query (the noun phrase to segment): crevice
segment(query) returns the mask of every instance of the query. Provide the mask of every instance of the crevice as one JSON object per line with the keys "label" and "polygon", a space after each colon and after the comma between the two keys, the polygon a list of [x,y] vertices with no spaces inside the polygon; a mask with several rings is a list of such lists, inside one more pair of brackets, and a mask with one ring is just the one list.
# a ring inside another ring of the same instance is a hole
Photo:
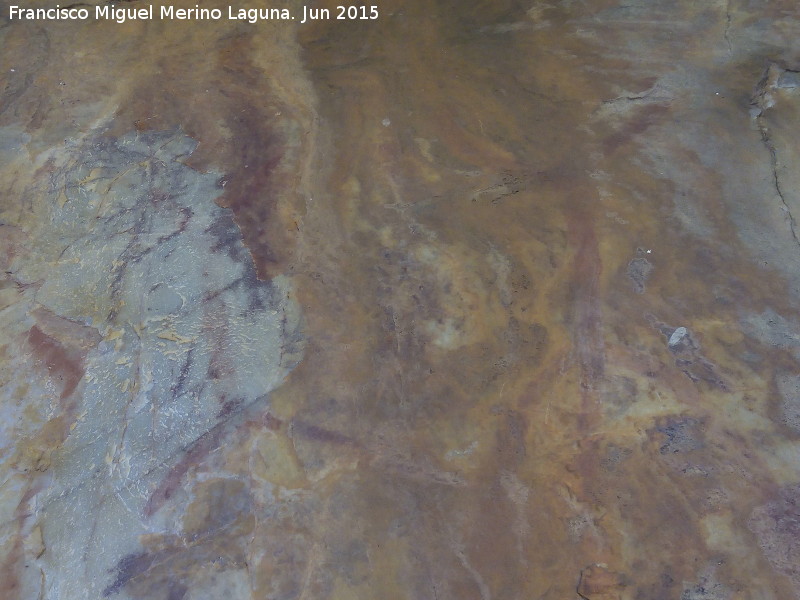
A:
{"label": "crevice", "polygon": [[731,9],[731,0],[726,0],[726,21],[723,36],[728,48],[728,54],[732,56],[732,46],[729,35],[732,20]]}
{"label": "crevice", "polygon": [[800,240],[797,233],[797,223],[787,203],[782,189],[778,172],[778,164],[777,151],[774,144],[771,139],[768,128],[763,124],[763,113],[756,117],[756,122],[760,132],[762,142],[770,155],[770,163],[775,191],[780,199],[784,210],[788,217],[790,230],[796,243],[800,246]]}
{"label": "crevice", "polygon": [[[646,100],[653,94],[656,89],[656,85],[654,85],[649,89],[636,95],[624,95],[602,101],[602,104],[614,104],[620,102],[634,102],[640,100]],[[655,100],[662,100],[662,98],[655,98]]]}
{"label": "crevice", "polygon": [[780,200],[788,219],[791,233],[797,245],[800,246],[800,239],[797,232],[797,222],[787,202],[782,188],[778,170],[779,169],[777,150],[769,132],[769,128],[764,121],[766,111],[774,106],[775,100],[772,93],[780,84],[782,74],[793,71],[772,61],[768,66],[762,78],[757,85],[751,101],[752,115],[760,134],[761,140],[770,157],[770,164],[774,189]]}

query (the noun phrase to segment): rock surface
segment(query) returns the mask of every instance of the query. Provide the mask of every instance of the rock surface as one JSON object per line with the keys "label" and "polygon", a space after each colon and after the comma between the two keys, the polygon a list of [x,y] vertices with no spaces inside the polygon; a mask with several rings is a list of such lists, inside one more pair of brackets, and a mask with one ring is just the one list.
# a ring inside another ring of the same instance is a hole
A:
{"label": "rock surface", "polygon": [[295,21],[27,21],[0,14],[0,596],[9,600],[248,600],[469,599],[800,600],[798,492],[800,485],[800,165],[800,17],[795,0],[530,2],[395,0],[380,3],[378,20],[300,22],[303,4],[288,2]]}

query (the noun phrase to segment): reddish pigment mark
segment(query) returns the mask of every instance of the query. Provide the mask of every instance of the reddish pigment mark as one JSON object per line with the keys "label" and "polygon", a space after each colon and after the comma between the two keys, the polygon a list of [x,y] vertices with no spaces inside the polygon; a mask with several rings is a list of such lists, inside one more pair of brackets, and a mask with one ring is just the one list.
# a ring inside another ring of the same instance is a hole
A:
{"label": "reddish pigment mark", "polygon": [[143,553],[134,555],[128,555],[122,558],[117,565],[117,575],[115,579],[103,592],[103,597],[107,597],[118,592],[131,579],[148,571],[157,557],[152,554]]}
{"label": "reddish pigment mark", "polygon": [[231,360],[227,350],[231,342],[229,336],[228,308],[223,301],[204,302],[203,330],[212,348],[206,376],[211,379],[222,379],[232,376],[236,371],[235,367]]}
{"label": "reddish pigment mark", "polygon": [[568,216],[568,223],[570,244],[577,248],[574,260],[573,289],[573,340],[577,362],[580,368],[581,378],[580,382],[582,399],[581,426],[588,426],[588,415],[595,410],[593,399],[596,400],[596,385],[603,375],[605,366],[605,351],[601,327],[602,317],[599,294],[599,278],[602,271],[602,262],[599,254],[598,243],[591,213],[573,209]]}
{"label": "reddish pigment mark", "polygon": [[6,560],[0,566],[0,592],[3,598],[10,600],[19,598],[20,588],[20,583],[18,574],[24,559],[24,550],[21,532],[17,531],[11,548],[6,556]]}
{"label": "reddish pigment mark", "polygon": [[277,431],[281,428],[283,424],[282,420],[274,416],[268,411],[263,418],[263,422],[264,426],[271,431]]}
{"label": "reddish pigment mark", "polygon": [[217,419],[225,420],[234,414],[237,410],[241,408],[243,402],[243,398],[227,399],[224,396],[219,400],[222,405],[220,410],[216,416]]}
{"label": "reddish pigment mark", "polygon": [[220,445],[226,423],[223,422],[210,430],[196,440],[188,447],[180,461],[166,475],[159,486],[151,495],[144,509],[144,517],[150,517],[162,507],[166,501],[170,499],[180,485],[184,476],[193,466],[197,466],[206,456]]}
{"label": "reddish pigment mark", "polygon": [[603,142],[604,150],[608,153],[614,152],[634,136],[642,133],[656,123],[663,115],[669,111],[669,106],[656,104],[652,104],[643,107],[636,111],[628,122],[624,124],[621,129],[608,137]]}
{"label": "reddish pigment mark", "polygon": [[83,362],[85,354],[74,348],[70,348],[63,345],[58,341],[43,332],[38,326],[34,325],[29,331],[27,341],[35,357],[42,365],[46,367],[52,380],[60,383],[62,390],[60,396],[62,400],[70,395],[75,389],[85,373]]}
{"label": "reddish pigment mark", "polygon": [[291,422],[290,430],[292,434],[297,434],[307,439],[324,443],[329,443],[339,445],[344,445],[361,446],[358,442],[350,437],[334,431],[326,429],[300,421],[295,420]]}
{"label": "reddish pigment mark", "polygon": [[221,55],[223,71],[236,73],[237,81],[226,89],[225,97],[237,108],[226,124],[232,135],[231,149],[235,158],[227,172],[223,195],[218,200],[219,205],[232,209],[236,224],[240,228],[244,243],[252,255],[259,279],[265,279],[281,270],[277,267],[282,257],[280,227],[276,226],[280,219],[277,211],[280,183],[277,172],[286,155],[286,144],[272,122],[274,110],[270,110],[269,102],[254,105],[250,99],[251,92],[262,84],[263,72],[250,61],[251,52],[248,39],[231,42],[230,51]]}
{"label": "reddish pigment mark", "polygon": [[21,600],[21,588],[19,574],[26,559],[26,551],[23,532],[26,528],[26,521],[35,514],[31,501],[42,491],[44,484],[41,479],[26,482],[25,491],[15,509],[13,519],[4,524],[10,529],[14,523],[16,530],[6,548],[10,546],[3,562],[0,562],[0,598],[7,600]]}
{"label": "reddish pigment mark", "polygon": [[583,216],[570,219],[569,230],[571,242],[577,246],[574,268],[574,280],[575,284],[574,307],[576,317],[575,324],[577,352],[584,377],[583,383],[591,385],[602,376],[604,369],[604,351],[601,333],[601,312],[599,298],[599,278],[602,268],[596,235],[590,219]]}

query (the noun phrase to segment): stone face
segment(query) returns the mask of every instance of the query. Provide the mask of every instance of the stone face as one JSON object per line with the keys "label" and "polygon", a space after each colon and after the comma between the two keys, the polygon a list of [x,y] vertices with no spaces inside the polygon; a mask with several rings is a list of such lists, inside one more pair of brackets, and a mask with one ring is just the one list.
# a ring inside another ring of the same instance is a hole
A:
{"label": "stone face", "polygon": [[289,2],[296,21],[27,21],[0,16],[0,584],[3,600],[390,599],[781,600],[800,597],[797,542],[800,420],[800,175],[799,17],[793,0],[738,2],[381,2],[377,20],[301,20],[303,5]]}
{"label": "stone face", "polygon": [[[4,388],[4,404],[54,415],[50,422],[61,421],[54,447],[44,447],[18,459],[23,471],[47,471],[35,498],[46,552],[40,562],[43,576],[52,582],[52,597],[110,596],[127,582],[123,573],[101,590],[120,558],[133,555],[165,509],[180,510],[197,490],[191,485],[181,494],[188,470],[223,444],[242,422],[268,411],[268,396],[299,359],[302,348],[297,309],[288,298],[290,288],[284,277],[261,282],[230,211],[215,205],[217,175],[199,173],[182,163],[197,145],[181,132],[135,133],[111,140],[89,138],[65,153],[63,166],[51,163],[50,181],[57,182],[44,191],[37,229],[27,232],[38,243],[29,250],[31,258],[13,263],[15,284],[36,288],[27,311],[28,318],[7,324],[9,333],[17,330],[28,365],[19,365],[19,371],[43,382],[44,391],[31,386],[23,392],[19,381]],[[51,387],[56,393],[49,405],[43,404]]]}

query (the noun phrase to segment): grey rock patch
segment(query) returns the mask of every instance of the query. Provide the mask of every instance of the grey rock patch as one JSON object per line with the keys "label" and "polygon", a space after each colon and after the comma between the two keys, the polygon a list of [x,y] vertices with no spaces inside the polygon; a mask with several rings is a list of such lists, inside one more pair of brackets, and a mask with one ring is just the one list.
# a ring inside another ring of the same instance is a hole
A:
{"label": "grey rock patch", "polygon": [[701,421],[692,417],[671,417],[665,421],[661,426],[656,427],[656,431],[664,435],[665,439],[659,450],[661,454],[674,454],[690,452],[704,447],[703,434],[703,425]]}
{"label": "grey rock patch", "polygon": [[791,89],[800,88],[800,72],[797,71],[785,70],[779,77],[776,84],[778,88]]}
{"label": "grey rock patch", "polygon": [[790,428],[800,434],[800,375],[781,374],[776,377],[776,382],[781,398],[781,409],[783,422]]}
{"label": "grey rock patch", "polygon": [[754,509],[747,526],[755,533],[761,550],[774,570],[790,579],[796,591],[800,592],[800,504],[797,499],[800,495],[800,483],[781,488],[777,498]]}
{"label": "grey rock patch", "polygon": [[729,600],[731,591],[718,581],[713,573],[706,573],[700,577],[696,584],[685,585],[684,590],[681,596],[681,600]]}
{"label": "grey rock patch", "polygon": [[795,356],[800,358],[800,324],[779,314],[774,309],[769,308],[760,313],[748,313],[741,317],[742,328],[745,334],[763,344],[792,351]]}
{"label": "grey rock patch", "polygon": [[645,292],[647,280],[654,269],[652,263],[643,257],[633,258],[628,264],[627,274],[632,283],[635,292],[641,294]]}
{"label": "grey rock patch", "polygon": [[0,127],[0,159],[5,161],[13,158],[17,155],[25,150],[25,146],[30,140],[30,135],[21,128],[14,125]]}
{"label": "grey rock patch", "polygon": [[[69,150],[45,190],[35,255],[18,269],[21,281],[42,281],[35,300],[52,313],[79,322],[90,322],[104,339],[86,355],[85,374],[74,395],[77,418],[64,442],[52,454],[52,466],[35,504],[47,551],[37,564],[51,584],[47,598],[96,599],[112,583],[114,567],[123,557],[141,552],[140,536],[154,531],[175,532],[169,514],[188,497],[182,486],[187,467],[218,447],[246,415],[257,415],[268,409],[269,396],[301,358],[303,347],[298,306],[289,300],[290,284],[284,277],[261,282],[230,210],[217,206],[219,174],[198,172],[183,164],[197,144],[181,132],[135,133],[119,139],[95,138]],[[0,389],[0,399],[12,391]]]}

